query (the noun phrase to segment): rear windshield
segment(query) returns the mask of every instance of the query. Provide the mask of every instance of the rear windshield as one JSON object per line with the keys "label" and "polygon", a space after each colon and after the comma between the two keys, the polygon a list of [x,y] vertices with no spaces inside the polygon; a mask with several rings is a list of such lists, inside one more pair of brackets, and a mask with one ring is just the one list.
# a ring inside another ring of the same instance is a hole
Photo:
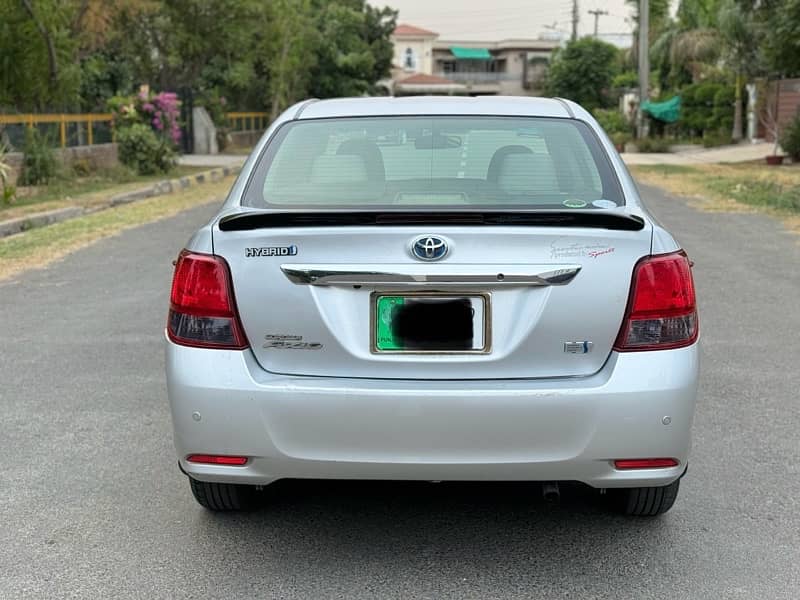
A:
{"label": "rear windshield", "polygon": [[360,117],[293,121],[282,126],[263,152],[242,204],[260,208],[432,208],[442,207],[499,208],[611,208],[624,204],[622,193],[609,161],[589,127],[580,121],[566,119],[499,117]]}

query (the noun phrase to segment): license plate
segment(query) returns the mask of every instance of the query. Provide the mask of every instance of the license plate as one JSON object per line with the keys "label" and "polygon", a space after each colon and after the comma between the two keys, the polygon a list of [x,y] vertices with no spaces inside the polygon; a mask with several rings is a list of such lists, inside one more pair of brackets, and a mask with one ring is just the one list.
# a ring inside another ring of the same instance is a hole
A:
{"label": "license plate", "polygon": [[489,295],[451,295],[424,293],[412,294],[391,294],[374,293],[373,298],[372,352],[381,353],[484,353],[489,351]]}

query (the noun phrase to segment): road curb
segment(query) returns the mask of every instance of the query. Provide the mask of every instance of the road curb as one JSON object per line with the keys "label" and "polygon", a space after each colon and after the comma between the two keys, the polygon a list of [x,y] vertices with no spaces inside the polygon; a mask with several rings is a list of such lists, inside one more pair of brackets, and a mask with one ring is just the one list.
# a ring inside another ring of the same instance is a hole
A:
{"label": "road curb", "polygon": [[110,208],[180,191],[195,186],[218,181],[228,176],[240,172],[240,166],[225,166],[197,173],[193,175],[159,181],[146,187],[110,196],[105,202],[91,207],[73,206],[31,214],[0,222],[0,238],[25,232],[31,229],[42,227],[61,222],[87,214]]}

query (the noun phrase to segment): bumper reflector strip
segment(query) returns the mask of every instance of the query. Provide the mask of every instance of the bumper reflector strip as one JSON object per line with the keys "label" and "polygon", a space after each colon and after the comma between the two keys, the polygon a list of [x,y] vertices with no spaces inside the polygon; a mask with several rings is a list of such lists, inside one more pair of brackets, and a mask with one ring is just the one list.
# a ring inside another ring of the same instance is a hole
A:
{"label": "bumper reflector strip", "polygon": [[620,470],[639,469],[666,468],[678,466],[679,462],[673,458],[650,458],[648,459],[622,459],[614,460],[614,464],[615,468]]}
{"label": "bumper reflector strip", "polygon": [[205,454],[195,454],[187,456],[187,461],[193,463],[220,465],[235,466],[241,466],[246,464],[248,460],[248,457],[236,456],[206,455]]}

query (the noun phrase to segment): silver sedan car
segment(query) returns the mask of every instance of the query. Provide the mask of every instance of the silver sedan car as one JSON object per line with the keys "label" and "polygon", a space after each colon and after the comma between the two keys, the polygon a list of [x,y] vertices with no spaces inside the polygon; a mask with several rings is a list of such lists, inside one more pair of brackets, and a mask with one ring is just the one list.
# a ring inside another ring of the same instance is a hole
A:
{"label": "silver sedan car", "polygon": [[214,511],[250,507],[270,483],[287,478],[341,479],[538,481],[551,498],[563,482],[579,482],[597,489],[626,514],[654,516],[671,508],[687,466],[698,376],[698,320],[690,260],[674,238],[650,217],[625,166],[597,122],[581,106],[558,98],[346,98],[303,102],[287,110],[270,127],[251,154],[220,212],[190,239],[176,261],[167,326],[166,372],[178,459],[199,504]]}

